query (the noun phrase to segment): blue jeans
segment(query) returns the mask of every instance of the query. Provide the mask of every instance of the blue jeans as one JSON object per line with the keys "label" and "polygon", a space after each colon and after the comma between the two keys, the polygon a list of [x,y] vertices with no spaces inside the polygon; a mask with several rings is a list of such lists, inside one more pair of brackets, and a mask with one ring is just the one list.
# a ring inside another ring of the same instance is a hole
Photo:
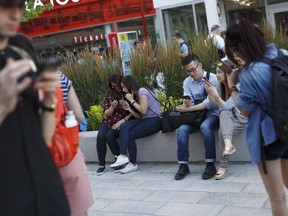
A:
{"label": "blue jeans", "polygon": [[214,131],[218,128],[219,124],[219,117],[214,115],[210,115],[212,116],[207,116],[206,118],[199,127],[191,125],[185,124],[184,124],[179,127],[177,136],[178,146],[177,155],[179,164],[180,163],[186,164],[188,163],[189,155],[189,134],[191,134],[200,131],[202,135],[204,140],[205,152],[205,161],[208,162],[214,162],[216,158],[215,141],[214,135]]}
{"label": "blue jeans", "polygon": [[107,150],[106,141],[113,155],[119,155],[119,145],[117,141],[117,139],[119,136],[119,130],[116,130],[109,128],[103,121],[100,125],[98,132],[97,139],[97,153],[100,167],[101,166],[105,166],[106,161],[105,160]]}
{"label": "blue jeans", "polygon": [[152,118],[138,119],[134,120],[130,120],[120,125],[120,135],[119,139],[120,143],[120,154],[127,155],[127,150],[128,148],[131,163],[135,164],[137,160],[137,148],[136,144],[135,139],[141,138],[154,134],[159,131],[161,130],[161,126],[162,120],[158,117],[154,117]]}

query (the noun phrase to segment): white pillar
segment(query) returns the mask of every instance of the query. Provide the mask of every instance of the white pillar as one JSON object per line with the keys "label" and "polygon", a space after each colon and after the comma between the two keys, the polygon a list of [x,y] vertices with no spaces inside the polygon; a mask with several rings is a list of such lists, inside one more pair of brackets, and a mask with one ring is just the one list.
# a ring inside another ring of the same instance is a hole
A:
{"label": "white pillar", "polygon": [[105,24],[104,26],[105,36],[106,34],[106,39],[107,47],[110,47],[109,39],[108,38],[108,34],[112,32],[112,29],[110,24]]}

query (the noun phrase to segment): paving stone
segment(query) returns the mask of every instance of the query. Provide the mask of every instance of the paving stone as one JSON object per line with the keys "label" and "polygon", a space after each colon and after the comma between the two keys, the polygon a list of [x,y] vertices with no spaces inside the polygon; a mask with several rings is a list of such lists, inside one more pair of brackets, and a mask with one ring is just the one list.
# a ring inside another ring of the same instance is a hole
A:
{"label": "paving stone", "polygon": [[219,213],[223,208],[223,206],[211,205],[196,204],[176,203],[167,203],[160,209],[156,212],[155,211],[155,215],[172,216],[215,216],[219,214]]}
{"label": "paving stone", "polygon": [[217,216],[232,216],[230,215],[237,216],[271,216],[271,209],[267,209],[249,208],[231,206],[229,206],[227,207],[221,211],[221,213]]}
{"label": "paving stone", "polygon": [[259,194],[254,194],[234,193],[217,193],[213,192],[215,193],[210,193],[202,198],[198,203],[201,204],[219,205],[228,206],[237,206],[244,207],[257,208],[261,208],[261,207],[268,198],[268,196],[267,195]]}
{"label": "paving stone", "polygon": [[246,163],[229,163],[229,174],[225,179],[217,181],[213,179],[206,180],[202,180],[201,176],[206,164],[202,162],[199,163],[195,162],[188,165],[191,172],[185,179],[178,181],[174,180],[174,176],[178,169],[178,163],[164,163],[139,163],[139,170],[125,175],[113,173],[113,170],[109,168],[103,175],[97,177],[96,172],[98,168],[98,164],[92,163],[87,164],[91,188],[95,202],[88,212],[89,216],[153,216],[157,215],[180,216],[253,216],[262,216],[271,215],[271,205],[263,184],[256,167]]}
{"label": "paving stone", "polygon": [[146,214],[152,214],[161,207],[163,206],[163,203],[161,202],[151,202],[137,201],[129,200],[131,201],[125,200],[117,200],[107,206],[103,209],[101,210],[104,212],[109,212],[128,213],[132,213],[137,214],[135,213]]}
{"label": "paving stone", "polygon": [[138,187],[140,189],[157,190],[184,190],[190,186],[191,184],[191,182],[185,181],[178,181],[174,180],[166,181],[152,180],[148,180],[143,183],[143,184]]}
{"label": "paving stone", "polygon": [[106,188],[106,192],[101,194],[101,196],[99,197],[108,199],[127,200],[142,200],[153,193],[155,192],[150,190],[146,190],[134,189],[135,190],[129,189],[109,189],[108,192]]}
{"label": "paving stone", "polygon": [[148,201],[169,202],[170,202],[179,203],[177,202],[184,203],[196,203],[206,195],[208,194],[204,192],[195,192],[177,191],[156,191],[150,195],[146,198],[143,200]]}
{"label": "paving stone", "polygon": [[244,188],[247,186],[247,183],[241,182],[242,183],[234,182],[225,182],[218,180],[211,179],[209,180],[202,180],[194,181],[190,184],[192,185],[185,190],[193,191],[197,191],[216,192],[235,192],[239,193]]}
{"label": "paving stone", "polygon": [[267,194],[264,184],[260,183],[250,183],[240,192],[243,193],[250,193],[263,194],[267,195]]}

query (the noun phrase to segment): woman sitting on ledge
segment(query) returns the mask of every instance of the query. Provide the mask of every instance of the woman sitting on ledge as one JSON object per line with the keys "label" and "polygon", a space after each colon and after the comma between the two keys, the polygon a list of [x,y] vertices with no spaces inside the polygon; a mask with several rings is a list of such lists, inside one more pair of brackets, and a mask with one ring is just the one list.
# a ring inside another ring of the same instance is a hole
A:
{"label": "woman sitting on ledge", "polygon": [[[219,115],[220,121],[219,140],[220,162],[220,166],[218,171],[215,176],[215,179],[218,180],[225,178],[228,172],[228,166],[229,156],[237,151],[236,150],[235,146],[232,144],[234,136],[242,132],[246,128],[247,118],[240,114],[240,111],[236,107],[233,99],[230,92],[228,90],[227,77],[226,73],[228,73],[227,69],[223,63],[219,62],[216,69],[216,76],[220,85],[220,97],[218,92],[214,86],[209,82],[205,82],[205,88],[208,94],[209,100],[213,103],[218,105],[221,110]],[[235,85],[239,88],[239,83]]]}
{"label": "woman sitting on ledge", "polygon": [[[119,171],[123,174],[135,171],[138,169],[137,160],[137,149],[135,139],[142,138],[156,133],[161,130],[161,122],[160,115],[162,111],[160,104],[153,92],[143,87],[140,87],[138,83],[130,76],[125,76],[121,82],[121,86],[125,94],[125,98],[130,101],[132,106],[141,114],[141,119],[137,119],[131,120],[121,124],[119,142],[120,140],[120,154],[117,159],[115,163],[109,167],[113,168],[127,164],[127,165]],[[130,162],[127,156],[127,148],[129,152]],[[137,98],[134,101],[134,95]]]}

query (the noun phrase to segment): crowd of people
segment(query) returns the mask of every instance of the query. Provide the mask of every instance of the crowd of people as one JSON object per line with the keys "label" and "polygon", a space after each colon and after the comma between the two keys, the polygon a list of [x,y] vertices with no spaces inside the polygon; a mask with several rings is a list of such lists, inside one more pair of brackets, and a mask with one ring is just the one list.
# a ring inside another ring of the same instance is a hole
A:
{"label": "crowd of people", "polygon": [[[0,4],[0,142],[2,147],[0,154],[2,176],[0,180],[0,208],[3,215],[56,216],[72,215],[76,216],[87,215],[87,210],[93,203],[87,170],[82,152],[79,148],[74,158],[63,167],[56,167],[47,147],[51,144],[56,126],[54,113],[57,108],[56,91],[61,87],[64,102],[69,110],[73,110],[79,124],[84,116],[72,82],[59,70],[44,70],[41,74],[37,73],[38,63],[31,42],[21,34],[21,43],[14,38],[24,11],[25,0],[2,0]],[[212,37],[221,57],[226,54],[236,67],[228,71],[222,60],[216,63],[216,74],[205,71],[197,55],[190,53],[189,46],[182,38],[181,34],[175,34],[175,38],[178,42],[184,70],[188,75],[183,84],[183,103],[175,107],[180,113],[207,110],[206,118],[198,125],[182,124],[177,131],[177,155],[179,168],[174,178],[179,181],[189,175],[189,134],[200,131],[204,141],[206,166],[201,179],[224,179],[228,173],[229,156],[236,152],[239,146],[234,146],[234,136],[246,129],[246,141],[253,163],[258,165],[259,172],[271,201],[273,216],[287,215],[286,194],[284,186],[288,188],[288,143],[277,138],[272,117],[274,110],[271,66],[261,61],[265,57],[272,59],[279,55],[275,44],[266,42],[265,36],[257,26],[245,20],[241,20],[227,28],[225,45],[219,35],[221,27],[214,25],[211,30]],[[153,91],[138,84],[132,76],[124,76],[111,72],[108,79],[109,89],[105,92],[103,121],[99,128],[96,147],[99,161],[99,167],[95,174],[101,175],[105,172],[107,144],[115,157],[115,162],[109,166],[116,172],[124,174],[138,170],[136,140],[156,133],[161,130],[161,105]],[[217,171],[215,164],[216,156],[214,132],[219,127],[219,136],[220,164]],[[262,109],[264,105],[269,108],[269,114]]]}

